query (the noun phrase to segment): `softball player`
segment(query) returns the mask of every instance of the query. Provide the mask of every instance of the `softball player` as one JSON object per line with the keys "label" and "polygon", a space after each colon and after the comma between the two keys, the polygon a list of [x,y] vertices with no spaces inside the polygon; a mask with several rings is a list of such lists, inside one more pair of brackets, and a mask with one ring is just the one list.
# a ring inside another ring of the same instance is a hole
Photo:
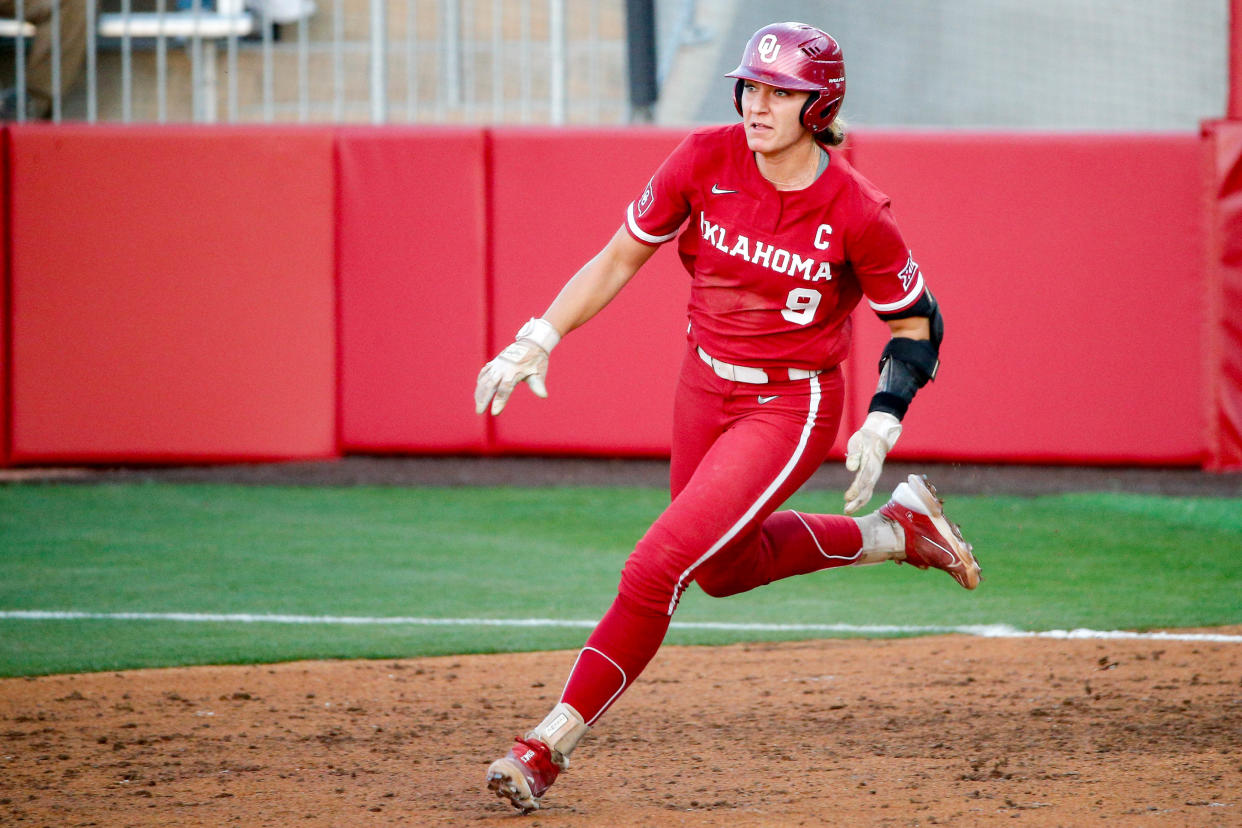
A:
{"label": "softball player", "polygon": [[[562,337],[589,320],[612,299],[661,244],[674,240],[691,279],[686,350],[675,397],[670,504],[641,539],[624,565],[617,597],[578,655],[560,698],[546,718],[487,769],[488,787],[524,812],[536,809],[579,741],[642,671],[659,648],[679,599],[692,581],[712,597],[737,594],[786,577],[838,566],[894,561],[944,570],[968,590],[978,586],[980,566],[927,480],[912,474],[877,513],[849,518],[870,500],[885,458],[901,432],[901,420],[917,390],[936,375],[943,325],[939,310],[889,211],[889,200],[834,150],[845,138],[837,116],[846,87],[841,49],[828,33],[800,23],[777,23],[753,34],[732,77],[740,124],[694,130],[661,165],[607,245],[569,280],[542,317],[526,322],[514,341],[480,371],[475,394],[477,412],[499,414],[519,381],[544,398],[547,358]],[[893,334],[882,353],[880,379],[864,423],[848,442],[846,467],[856,474],[845,496],[845,516],[775,511],[822,464],[834,441],[844,404],[840,363],[850,347],[850,312],[864,296]]]}

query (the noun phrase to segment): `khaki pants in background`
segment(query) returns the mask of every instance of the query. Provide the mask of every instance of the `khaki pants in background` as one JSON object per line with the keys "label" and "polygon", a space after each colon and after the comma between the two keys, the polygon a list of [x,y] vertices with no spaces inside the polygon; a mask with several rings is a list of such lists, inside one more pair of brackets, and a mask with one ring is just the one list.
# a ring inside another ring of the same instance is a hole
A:
{"label": "khaki pants in background", "polygon": [[[53,97],[58,93],[63,96],[79,78],[85,59],[87,11],[86,3],[93,3],[97,0],[60,0],[60,89],[53,88],[53,43],[52,18],[56,0],[25,0],[23,12],[25,19],[36,27],[36,34],[27,46],[26,88],[44,113],[50,109]],[[0,17],[16,18],[16,5],[14,0],[0,0]]]}

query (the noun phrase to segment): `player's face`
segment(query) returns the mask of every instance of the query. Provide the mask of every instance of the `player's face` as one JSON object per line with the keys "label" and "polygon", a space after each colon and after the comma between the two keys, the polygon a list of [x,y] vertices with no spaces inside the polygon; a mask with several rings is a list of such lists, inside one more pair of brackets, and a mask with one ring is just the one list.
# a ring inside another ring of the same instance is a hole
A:
{"label": "player's face", "polygon": [[766,154],[777,153],[809,138],[810,132],[801,124],[800,115],[810,92],[783,89],[759,82],[748,80],[744,82],[741,102],[741,107],[748,145],[752,151]]}

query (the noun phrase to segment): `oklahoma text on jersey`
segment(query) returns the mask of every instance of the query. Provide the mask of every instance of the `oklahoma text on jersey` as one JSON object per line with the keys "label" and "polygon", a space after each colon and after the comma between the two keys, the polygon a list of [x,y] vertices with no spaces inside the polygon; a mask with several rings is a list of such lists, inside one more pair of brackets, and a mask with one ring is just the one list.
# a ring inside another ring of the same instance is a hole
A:
{"label": "oklahoma text on jersey", "polygon": [[[720,251],[728,255],[741,258],[753,264],[760,264],[776,272],[811,282],[832,279],[829,261],[818,262],[812,258],[804,258],[800,255],[756,239],[752,251],[750,238],[738,233],[730,247],[729,240],[729,228],[711,223],[705,213],[700,213],[700,228],[703,239]],[[816,247],[820,246],[819,237],[832,230],[828,225],[821,225],[817,234]]]}

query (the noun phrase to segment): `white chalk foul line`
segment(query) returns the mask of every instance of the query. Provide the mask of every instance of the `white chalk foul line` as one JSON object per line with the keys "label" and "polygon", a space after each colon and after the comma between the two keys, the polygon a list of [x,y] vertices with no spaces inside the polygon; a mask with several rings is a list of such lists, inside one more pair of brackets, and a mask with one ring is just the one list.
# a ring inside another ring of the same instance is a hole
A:
{"label": "white chalk foul line", "polygon": [[[538,628],[594,628],[598,621],[528,618],[513,619],[337,616],[318,615],[120,612],[109,613],[77,611],[10,610],[0,612],[0,620],[56,621],[61,620],[154,621],[200,623],[256,623],[306,625],[447,626],[469,627],[474,626]],[[956,634],[995,638],[1094,639],[1242,643],[1242,635],[1161,632],[1107,631],[1085,629],[1025,631],[1006,625],[911,626],[907,625],[803,624],[785,624],[673,621],[670,629],[748,632],[785,632],[838,633],[856,635],[901,635]]]}

